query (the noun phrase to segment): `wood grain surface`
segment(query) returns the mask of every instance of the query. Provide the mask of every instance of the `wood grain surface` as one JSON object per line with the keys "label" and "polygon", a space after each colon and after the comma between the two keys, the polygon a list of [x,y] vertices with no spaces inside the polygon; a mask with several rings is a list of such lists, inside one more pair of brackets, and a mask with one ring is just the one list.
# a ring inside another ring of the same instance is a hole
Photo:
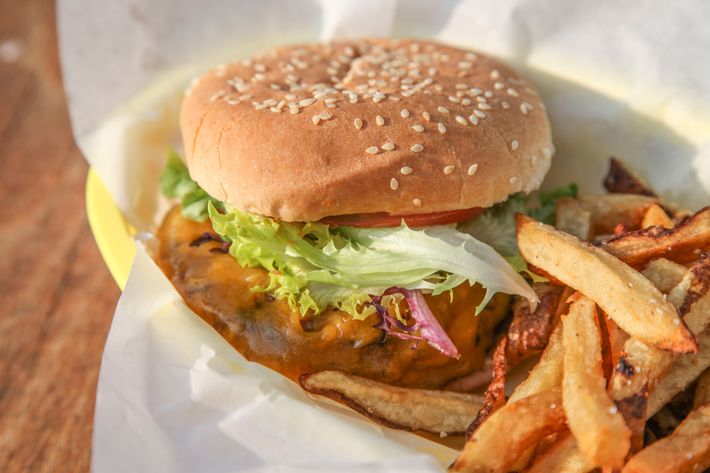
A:
{"label": "wood grain surface", "polygon": [[62,87],[57,55],[54,4],[49,0],[0,0],[0,472],[81,472],[89,470],[94,399],[101,354],[119,292],[103,263],[90,233],[84,208],[84,189],[87,165],[73,142]]}

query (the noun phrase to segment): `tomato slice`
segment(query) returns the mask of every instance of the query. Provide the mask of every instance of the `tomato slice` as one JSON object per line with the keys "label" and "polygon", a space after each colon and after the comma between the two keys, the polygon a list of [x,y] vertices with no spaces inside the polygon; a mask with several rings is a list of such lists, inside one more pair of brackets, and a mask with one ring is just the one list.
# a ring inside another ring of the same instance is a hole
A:
{"label": "tomato slice", "polygon": [[423,214],[401,215],[392,215],[385,213],[375,213],[342,215],[323,218],[320,222],[334,227],[341,226],[347,226],[367,228],[373,228],[394,227],[399,226],[403,219],[409,227],[421,227],[448,224],[468,220],[481,214],[485,210],[482,208],[473,208],[469,209],[457,210]]}

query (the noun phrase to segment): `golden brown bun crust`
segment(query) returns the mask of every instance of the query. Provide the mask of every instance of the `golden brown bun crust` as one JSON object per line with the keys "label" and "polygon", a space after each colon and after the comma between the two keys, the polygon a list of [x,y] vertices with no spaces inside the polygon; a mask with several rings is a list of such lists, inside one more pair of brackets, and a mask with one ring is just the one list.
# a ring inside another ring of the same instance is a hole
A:
{"label": "golden brown bun crust", "polygon": [[549,122],[538,92],[512,68],[489,56],[427,41],[371,39],[284,47],[268,51],[249,60],[220,66],[197,79],[187,91],[181,110],[181,129],[191,176],[212,196],[243,210],[289,221],[315,221],[327,216],[360,213],[418,214],[476,207],[488,207],[515,192],[536,190],[548,170],[553,152]]}

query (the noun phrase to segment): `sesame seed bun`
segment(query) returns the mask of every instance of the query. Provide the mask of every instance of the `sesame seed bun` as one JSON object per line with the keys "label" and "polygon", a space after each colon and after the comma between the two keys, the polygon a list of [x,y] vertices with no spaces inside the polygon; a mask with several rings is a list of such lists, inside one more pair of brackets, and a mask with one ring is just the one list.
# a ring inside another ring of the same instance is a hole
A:
{"label": "sesame seed bun", "polygon": [[290,221],[313,221],[333,215],[382,212],[399,215],[427,213],[490,206],[519,191],[528,192],[537,189],[548,170],[553,152],[549,123],[543,103],[534,87],[512,68],[489,56],[428,41],[374,39],[275,48],[248,60],[222,65],[195,80],[187,91],[181,110],[181,129],[191,176],[212,196],[246,211]]}

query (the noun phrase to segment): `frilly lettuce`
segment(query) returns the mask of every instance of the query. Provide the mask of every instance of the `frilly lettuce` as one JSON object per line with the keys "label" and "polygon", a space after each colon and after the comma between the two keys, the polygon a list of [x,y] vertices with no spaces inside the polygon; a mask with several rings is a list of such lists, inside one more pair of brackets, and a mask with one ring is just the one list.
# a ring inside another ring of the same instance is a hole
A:
{"label": "frilly lettuce", "polygon": [[493,248],[458,230],[453,225],[413,229],[402,223],[399,227],[366,229],[349,227],[332,228],[320,223],[287,223],[226,207],[223,214],[210,203],[208,210],[215,232],[231,244],[230,252],[242,266],[261,266],[270,273],[270,285],[260,290],[273,292],[277,297],[284,297],[304,314],[310,310],[317,313],[329,306],[338,307],[357,318],[366,317],[375,311],[366,303],[374,296],[380,296],[390,287],[425,290],[437,294],[450,290],[462,283],[480,283],[487,291],[477,310],[481,310],[496,292],[516,293],[535,302],[536,296],[527,283]]}

